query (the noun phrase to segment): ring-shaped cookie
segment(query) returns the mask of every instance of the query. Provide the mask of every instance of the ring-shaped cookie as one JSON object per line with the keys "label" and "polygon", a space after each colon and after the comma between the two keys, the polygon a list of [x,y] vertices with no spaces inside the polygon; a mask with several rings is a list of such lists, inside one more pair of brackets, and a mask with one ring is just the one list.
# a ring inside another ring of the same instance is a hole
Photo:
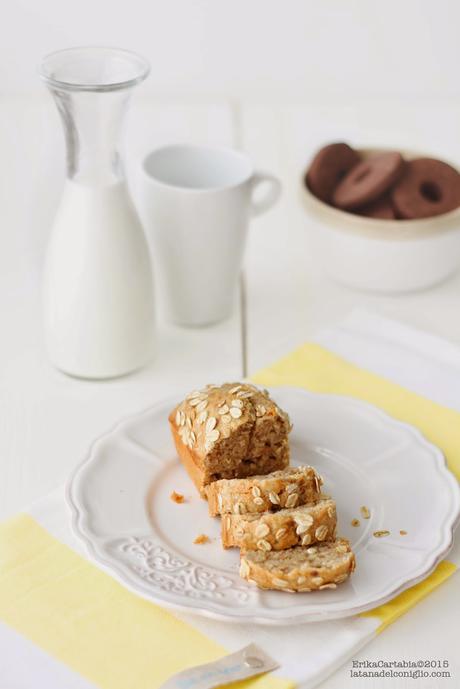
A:
{"label": "ring-shaped cookie", "polygon": [[428,158],[420,158],[408,162],[403,175],[391,192],[392,202],[399,218],[411,219],[431,217],[452,211],[460,206],[460,174],[451,166],[439,160]]}
{"label": "ring-shaped cookie", "polygon": [[360,159],[358,153],[345,143],[333,143],[322,148],[315,156],[311,164],[306,177],[307,186],[316,197],[325,202],[330,202],[334,190],[342,178],[347,174],[350,169],[358,163]]}
{"label": "ring-shaped cookie", "polygon": [[352,168],[335,189],[332,198],[334,205],[344,210],[353,210],[371,203],[386,193],[398,179],[404,168],[405,164],[400,152],[389,152],[366,159]]}

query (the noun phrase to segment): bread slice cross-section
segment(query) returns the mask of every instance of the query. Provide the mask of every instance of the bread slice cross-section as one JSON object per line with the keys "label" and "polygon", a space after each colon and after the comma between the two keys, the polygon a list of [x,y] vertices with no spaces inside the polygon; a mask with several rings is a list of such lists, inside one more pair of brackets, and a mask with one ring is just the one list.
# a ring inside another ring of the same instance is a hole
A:
{"label": "bread slice cross-section", "polygon": [[335,502],[329,498],[321,498],[318,502],[290,509],[283,509],[277,512],[267,512],[261,515],[256,514],[236,515],[223,515],[221,533],[223,546],[227,548],[236,546],[244,550],[259,550],[264,551],[281,550],[295,546],[311,544],[334,539],[337,519]]}
{"label": "bread slice cross-section", "polygon": [[317,501],[320,496],[322,479],[311,466],[290,467],[264,475],[258,475],[242,479],[225,479],[213,482],[206,488],[210,516],[229,514],[262,513],[268,511],[276,511],[283,508],[290,508]]}
{"label": "bread slice cross-section", "polygon": [[334,589],[339,584],[345,582],[355,568],[355,558],[349,543],[346,539],[337,539],[336,541],[319,543],[312,546],[294,547],[287,550],[266,552],[261,550],[241,552],[240,573],[241,577],[255,584],[261,588],[295,592],[303,592],[326,589]]}

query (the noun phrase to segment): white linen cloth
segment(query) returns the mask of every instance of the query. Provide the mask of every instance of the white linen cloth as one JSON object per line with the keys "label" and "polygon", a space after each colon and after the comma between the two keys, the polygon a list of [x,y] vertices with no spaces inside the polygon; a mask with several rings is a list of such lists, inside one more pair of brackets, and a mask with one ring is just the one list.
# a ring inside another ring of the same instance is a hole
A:
{"label": "white linen cloth", "polygon": [[[460,348],[439,338],[367,312],[353,312],[346,320],[311,339],[341,357],[421,395],[460,412]],[[256,643],[279,662],[282,667],[274,674],[295,680],[302,689],[312,689],[349,659],[375,636],[380,620],[369,617],[356,617],[335,621],[277,628],[252,625],[237,626],[194,616],[174,613],[232,652],[252,642]],[[0,689],[89,689],[94,686],[8,627],[0,623]],[[55,537],[86,557],[83,547],[71,532],[68,513],[62,489],[36,503],[27,511]],[[449,556],[450,561],[460,564],[460,550],[458,543]]]}

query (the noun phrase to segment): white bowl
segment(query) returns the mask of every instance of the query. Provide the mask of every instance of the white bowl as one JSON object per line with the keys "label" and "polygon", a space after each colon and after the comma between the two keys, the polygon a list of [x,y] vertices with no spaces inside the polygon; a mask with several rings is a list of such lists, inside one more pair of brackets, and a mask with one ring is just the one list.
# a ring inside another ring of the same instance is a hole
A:
{"label": "white bowl", "polygon": [[[460,265],[460,209],[430,218],[415,220],[387,220],[370,218],[351,214],[328,205],[317,198],[310,192],[302,178],[301,196],[310,220],[307,225],[310,244],[329,276],[339,282],[359,289],[385,293],[402,293],[423,289],[443,281],[456,271]],[[383,149],[360,149],[363,158],[380,153]],[[412,152],[402,152],[406,159],[426,157],[426,154]]]}

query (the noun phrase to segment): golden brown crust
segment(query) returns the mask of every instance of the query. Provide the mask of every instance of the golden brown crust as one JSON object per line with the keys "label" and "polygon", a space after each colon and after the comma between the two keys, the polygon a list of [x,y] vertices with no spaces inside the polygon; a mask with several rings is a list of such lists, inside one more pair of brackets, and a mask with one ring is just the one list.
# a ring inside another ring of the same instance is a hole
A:
{"label": "golden brown crust", "polygon": [[355,568],[355,557],[346,539],[338,539],[333,542],[323,543],[307,547],[297,547],[283,551],[264,553],[260,551],[249,551],[241,553],[240,570],[240,576],[262,588],[293,592],[303,592],[333,588],[346,581]]}
{"label": "golden brown crust", "polygon": [[184,445],[175,425],[171,418],[172,414],[171,413],[169,420],[172,434],[175,446],[180,459],[191,479],[195,485],[203,499],[206,499],[206,495],[204,489],[204,475],[202,470],[195,464],[194,453],[188,446]]}
{"label": "golden brown crust", "polygon": [[262,513],[268,511],[275,511],[288,507],[293,507],[315,502],[319,499],[322,482],[321,478],[312,467],[308,466],[292,467],[265,475],[254,476],[244,479],[225,479],[213,482],[206,489],[210,516],[230,514]]}
{"label": "golden brown crust", "polygon": [[301,545],[305,546],[318,542],[334,539],[337,520],[335,502],[331,499],[323,499],[312,505],[306,505],[292,509],[284,509],[274,513],[268,512],[261,515],[223,515],[221,533],[223,548],[238,547],[244,550],[259,550],[267,552],[274,550],[282,550]]}
{"label": "golden brown crust", "polygon": [[180,458],[200,493],[204,498],[204,487],[214,481],[224,478],[243,477],[285,468],[289,461],[288,435],[290,424],[288,417],[270,398],[267,392],[261,391],[253,385],[240,383],[229,383],[221,386],[207,386],[202,390],[192,392],[168,415],[176,448]]}

